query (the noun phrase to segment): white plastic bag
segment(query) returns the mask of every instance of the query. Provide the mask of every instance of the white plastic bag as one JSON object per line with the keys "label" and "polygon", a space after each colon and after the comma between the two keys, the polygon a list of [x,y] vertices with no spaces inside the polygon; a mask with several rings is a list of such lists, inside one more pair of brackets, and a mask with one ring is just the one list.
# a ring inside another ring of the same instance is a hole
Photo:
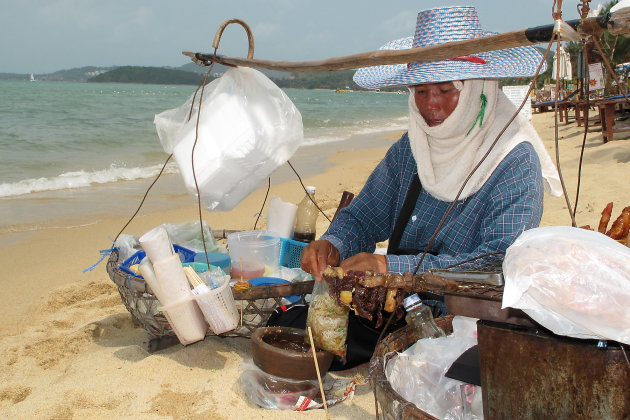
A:
{"label": "white plastic bag", "polygon": [[[230,210],[251,192],[278,167],[287,161],[297,149],[303,140],[303,128],[301,115],[288,96],[269,79],[257,70],[246,68],[231,68],[220,77],[206,86],[202,101],[197,144],[195,148],[194,166],[202,204],[207,210]],[[154,121],[161,144],[167,153],[173,153],[186,187],[191,195],[197,196],[192,167],[192,151],[196,135],[197,114],[199,101],[197,96],[189,121],[190,110],[193,96],[181,106],[156,115]]]}
{"label": "white plastic bag", "polygon": [[507,250],[503,265],[505,280],[502,306],[522,309],[533,319],[556,334],[579,338],[608,339],[630,344],[630,249],[601,233],[567,226],[553,226],[533,229],[525,232]]}

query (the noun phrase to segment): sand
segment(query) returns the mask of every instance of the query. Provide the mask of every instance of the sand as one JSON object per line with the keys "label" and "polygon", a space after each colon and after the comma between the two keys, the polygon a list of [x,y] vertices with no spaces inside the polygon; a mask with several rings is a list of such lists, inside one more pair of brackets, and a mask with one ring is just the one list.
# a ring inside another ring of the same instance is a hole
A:
{"label": "sand", "polygon": [[[147,350],[148,333],[133,324],[105,270],[105,262],[84,274],[80,271],[96,262],[99,250],[109,247],[108,237],[114,237],[126,221],[126,217],[104,210],[74,225],[52,220],[41,221],[32,226],[23,225],[0,229],[0,255],[2,297],[0,335],[0,418],[200,418],[224,419],[241,418],[325,418],[322,409],[301,413],[264,410],[251,403],[239,387],[238,380],[242,365],[250,361],[249,339],[208,337],[203,341],[187,347],[177,345],[151,354]],[[577,219],[578,225],[597,226],[601,212],[607,202],[614,201],[613,219],[630,203],[630,144],[625,136],[603,145],[600,132],[589,133],[585,149]],[[328,154],[328,165],[322,174],[312,170],[303,182],[318,186],[317,200],[328,215],[332,216],[343,190],[356,193],[398,133],[390,133],[380,139],[383,146],[363,148],[353,145],[352,150],[340,151],[339,147]],[[163,192],[156,200],[183,203],[164,210],[150,206],[133,221],[125,232],[138,235],[162,223],[175,223],[196,219],[197,210],[187,194]],[[559,125],[561,168],[572,206],[575,200],[577,166],[583,130],[574,123]],[[214,229],[251,229],[265,193],[262,188],[252,194],[231,212],[203,214]],[[374,417],[374,400],[369,386],[359,386],[353,399],[330,408],[330,416],[338,420]],[[565,199],[546,196],[542,225],[571,225]],[[533,122],[554,158],[554,113],[535,114]],[[297,202],[304,196],[298,181],[274,183],[271,193],[287,201]],[[320,216],[317,230],[322,233],[329,223]],[[135,194],[140,197],[145,192],[142,188]]]}

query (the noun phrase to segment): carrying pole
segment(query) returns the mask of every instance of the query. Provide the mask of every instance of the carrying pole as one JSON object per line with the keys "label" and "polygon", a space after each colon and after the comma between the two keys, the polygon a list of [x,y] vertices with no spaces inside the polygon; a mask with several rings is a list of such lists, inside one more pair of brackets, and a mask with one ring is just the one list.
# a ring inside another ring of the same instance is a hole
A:
{"label": "carrying pole", "polygon": [[[204,53],[184,51],[183,54],[189,57],[197,64],[207,66],[213,61],[223,65],[249,67],[288,72],[319,72],[354,69],[364,67],[390,64],[405,64],[411,62],[421,62],[441,60],[483,52],[517,47],[528,46],[550,41],[553,37],[555,24],[552,24],[473,39],[401,50],[381,50],[315,61],[297,62],[264,60],[254,59],[250,49],[249,58],[230,57]],[[583,36],[596,35],[606,30],[614,34],[630,34],[630,8],[624,8],[612,13],[597,17],[567,21],[565,23],[575,29]],[[251,47],[254,37],[248,32]],[[224,29],[226,25],[222,25],[220,31]]]}

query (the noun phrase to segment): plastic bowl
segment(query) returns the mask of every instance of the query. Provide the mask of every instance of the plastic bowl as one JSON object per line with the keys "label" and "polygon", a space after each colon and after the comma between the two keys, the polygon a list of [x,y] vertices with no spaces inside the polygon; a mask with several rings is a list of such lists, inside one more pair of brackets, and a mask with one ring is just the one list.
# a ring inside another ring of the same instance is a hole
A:
{"label": "plastic bowl", "polygon": [[[251,337],[252,353],[253,361],[260,369],[269,374],[290,379],[317,379],[317,373],[314,362],[312,351],[303,351],[302,346],[308,339],[305,330],[287,327],[263,327],[255,330]],[[316,354],[319,370],[322,377],[328,372],[334,358],[334,354],[321,350],[317,350]],[[309,343],[305,348],[311,348]]]}

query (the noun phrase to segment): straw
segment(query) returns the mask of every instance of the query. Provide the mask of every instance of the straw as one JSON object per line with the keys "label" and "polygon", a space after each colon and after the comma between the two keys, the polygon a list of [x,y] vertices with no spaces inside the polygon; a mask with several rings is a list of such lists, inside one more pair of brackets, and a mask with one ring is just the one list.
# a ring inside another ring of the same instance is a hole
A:
{"label": "straw", "polygon": [[316,355],[316,347],[315,349],[311,328],[309,325],[307,328],[309,336],[311,347],[312,352],[316,370],[319,386],[327,419],[330,420],[330,417],[328,411],[327,404],[324,391],[322,382],[320,372]]}

